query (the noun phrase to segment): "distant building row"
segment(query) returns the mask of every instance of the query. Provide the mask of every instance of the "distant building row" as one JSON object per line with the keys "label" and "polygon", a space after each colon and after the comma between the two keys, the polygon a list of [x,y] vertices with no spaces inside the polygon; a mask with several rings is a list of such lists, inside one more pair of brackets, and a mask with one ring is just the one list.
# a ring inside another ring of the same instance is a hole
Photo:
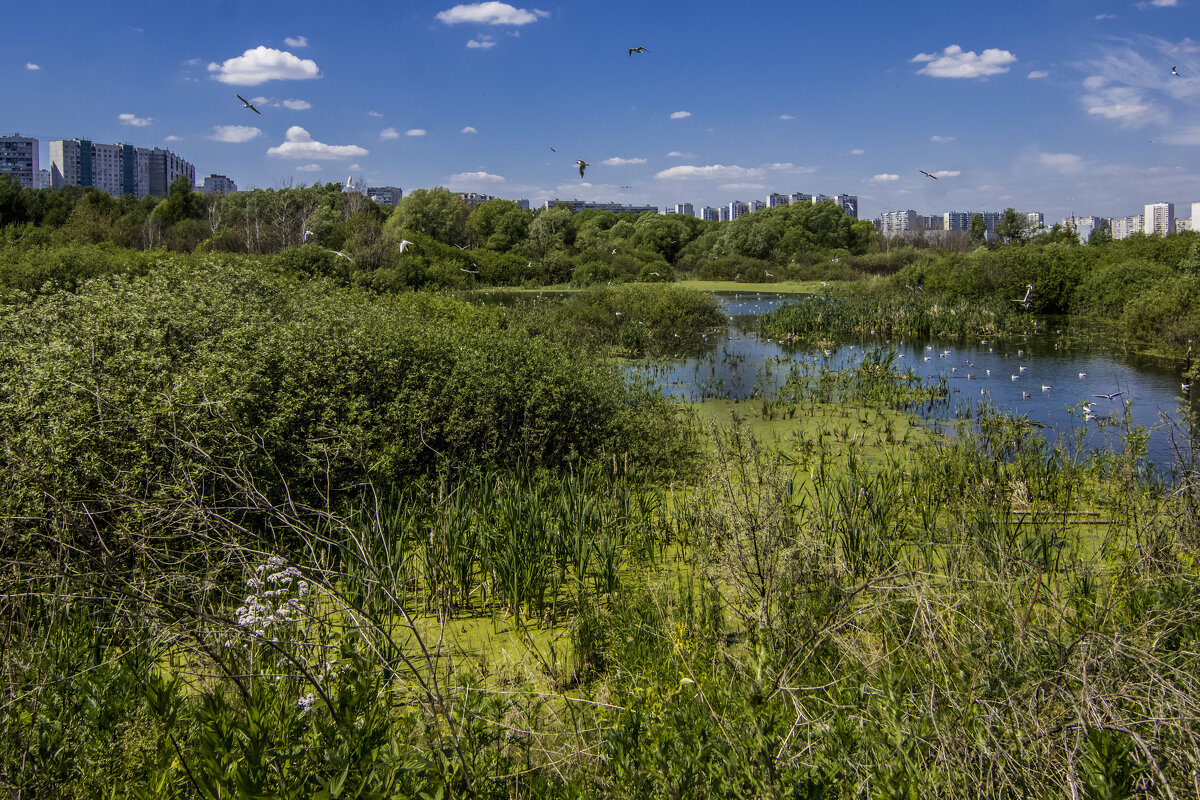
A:
{"label": "distant building row", "polygon": [[821,194],[795,193],[790,194],[770,193],[765,200],[754,200],[748,203],[736,200],[724,206],[716,207],[704,206],[697,215],[691,203],[678,204],[664,213],[694,216],[706,221],[731,221],[745,214],[764,209],[800,203],[809,203],[834,202],[851,218],[858,219],[858,197],[853,195],[843,195],[829,196]]}
{"label": "distant building row", "polygon": [[195,182],[195,166],[170,151],[160,148],[141,148],[126,144],[101,144],[82,139],[51,141],[49,147],[51,164],[48,171],[39,168],[39,146],[37,138],[16,135],[0,137],[0,172],[12,173],[20,186],[28,188],[60,188],[67,185],[95,187],[114,196],[133,194],[140,198],[148,195],[165,196],[171,183],[179,177],[186,177],[192,186]]}

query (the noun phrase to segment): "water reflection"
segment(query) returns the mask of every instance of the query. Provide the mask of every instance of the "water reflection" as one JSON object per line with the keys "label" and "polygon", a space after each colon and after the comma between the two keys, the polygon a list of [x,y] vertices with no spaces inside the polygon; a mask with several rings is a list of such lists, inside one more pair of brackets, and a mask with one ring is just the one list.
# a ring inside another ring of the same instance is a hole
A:
{"label": "water reflection", "polygon": [[1169,470],[1176,461],[1171,432],[1188,402],[1182,393],[1178,363],[1112,352],[1084,333],[1073,335],[1045,320],[1038,320],[1024,336],[995,341],[882,340],[873,338],[809,348],[760,338],[753,333],[754,318],[796,297],[769,293],[717,293],[730,322],[728,334],[711,338],[704,353],[685,358],[642,362],[629,366],[629,373],[647,379],[669,396],[694,401],[715,398],[744,400],[773,395],[793,368],[804,364],[841,370],[856,367],[870,348],[894,349],[899,370],[913,369],[923,379],[947,378],[959,415],[972,415],[982,401],[1045,426],[1047,437],[1081,432],[1087,450],[1118,445],[1126,425],[1099,425],[1097,417],[1123,419],[1128,409],[1130,424],[1150,430],[1148,454],[1159,470]]}

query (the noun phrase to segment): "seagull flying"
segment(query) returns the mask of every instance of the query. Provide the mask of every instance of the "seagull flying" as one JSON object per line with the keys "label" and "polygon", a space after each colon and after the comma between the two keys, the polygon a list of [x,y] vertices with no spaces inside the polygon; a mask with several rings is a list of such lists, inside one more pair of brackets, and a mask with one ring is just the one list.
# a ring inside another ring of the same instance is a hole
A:
{"label": "seagull flying", "polygon": [[333,253],[336,255],[353,263],[353,259],[348,256],[340,251],[332,250],[327,251]]}
{"label": "seagull flying", "polygon": [[479,270],[471,270],[464,268],[459,268],[460,270],[461,271],[472,274],[479,274]]}
{"label": "seagull flying", "polygon": [[1177,67],[1173,66],[1171,71],[1171,75],[1177,77],[1181,77],[1180,73],[1177,71]]}
{"label": "seagull flying", "polygon": [[556,148],[552,146],[550,146],[549,149],[552,152],[556,152]]}
{"label": "seagull flying", "polygon": [[1031,295],[1032,291],[1032,284],[1027,285],[1027,291],[1025,296],[1021,299],[1014,299],[1014,303],[1015,302],[1022,305],[1026,308],[1030,307],[1029,306],[1029,299]]}
{"label": "seagull flying", "polygon": [[1109,394],[1097,394],[1093,396],[1104,399],[1112,400],[1124,393],[1120,391],[1115,393]]}
{"label": "seagull flying", "polygon": [[573,162],[579,166],[579,174],[581,179],[583,178],[586,167],[590,166],[590,163],[581,159]]}
{"label": "seagull flying", "polygon": [[926,171],[922,170],[917,170],[920,172],[930,178],[938,181],[938,177]]}
{"label": "seagull flying", "polygon": [[643,46],[639,46],[634,48],[629,48],[628,55],[631,57],[635,52],[640,54],[649,51]]}
{"label": "seagull flying", "polygon": [[235,95],[238,99],[242,101],[243,107],[252,110],[257,114],[262,115],[261,113],[254,105],[238,94],[235,93]]}
{"label": "seagull flying", "polygon": [[414,244],[410,240],[402,239],[399,244],[399,252],[403,253],[406,247],[406,246]]}

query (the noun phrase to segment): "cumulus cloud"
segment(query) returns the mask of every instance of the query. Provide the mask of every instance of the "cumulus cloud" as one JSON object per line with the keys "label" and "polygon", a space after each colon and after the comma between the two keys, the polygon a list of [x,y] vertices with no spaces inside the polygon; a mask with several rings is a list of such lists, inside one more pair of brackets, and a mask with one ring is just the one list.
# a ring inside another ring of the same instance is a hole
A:
{"label": "cumulus cloud", "polygon": [[604,165],[611,166],[619,166],[643,164],[647,163],[647,159],[638,157],[630,158],[612,157],[600,162]]}
{"label": "cumulus cloud", "polygon": [[254,139],[263,133],[258,127],[252,126],[242,126],[238,125],[224,126],[214,126],[213,133],[209,138],[219,142],[234,143],[241,143]]}
{"label": "cumulus cloud", "polygon": [[895,182],[899,180],[899,175],[897,174],[882,173],[872,176],[871,181],[878,183],[882,183]]}
{"label": "cumulus cloud", "polygon": [[285,134],[285,142],[278,146],[268,148],[267,156],[311,160],[327,160],[363,156],[369,154],[366,149],[356,145],[330,145],[313,140],[308,131],[299,126],[291,126]]}
{"label": "cumulus cloud", "polygon": [[417,128],[413,128],[415,129],[410,129],[405,132],[405,135],[411,137],[418,137],[425,136],[427,132],[423,129]]}
{"label": "cumulus cloud", "polygon": [[691,112],[687,111],[675,111],[670,114],[670,119],[681,119],[686,118],[692,116]]}
{"label": "cumulus cloud", "polygon": [[932,142],[939,143],[946,143],[954,141],[956,137],[952,136],[933,135],[930,139]]}
{"label": "cumulus cloud", "polygon": [[308,46],[308,39],[304,36],[298,36],[296,37],[285,37],[284,42],[287,46],[297,48],[303,48]]}
{"label": "cumulus cloud", "polygon": [[957,177],[962,173],[958,170],[940,170],[935,172],[932,174],[938,178],[953,177]]}
{"label": "cumulus cloud", "polygon": [[476,39],[467,40],[467,48],[472,49],[488,49],[495,46],[496,42],[489,36],[483,35]]}
{"label": "cumulus cloud", "polygon": [[1178,0],[1150,0],[1150,5],[1156,7],[1176,7],[1178,4]]}
{"label": "cumulus cloud", "polygon": [[153,122],[153,118],[140,118],[133,114],[129,113],[122,113],[118,115],[120,123],[136,127],[144,127],[148,126]]}
{"label": "cumulus cloud", "polygon": [[307,101],[300,99],[287,99],[282,101],[282,106],[291,110],[307,110],[312,108],[312,104]]}
{"label": "cumulus cloud", "polygon": [[449,182],[458,184],[469,183],[496,183],[505,181],[504,177],[484,171],[474,171],[454,174],[449,177]]}
{"label": "cumulus cloud", "polygon": [[221,64],[209,63],[207,68],[214,79],[224,83],[240,86],[256,86],[271,80],[297,80],[320,78],[320,72],[315,62],[309,59],[302,59],[289,52],[260,46],[246,51],[243,55],[228,59]]}
{"label": "cumulus cloud", "polygon": [[1096,14],[1095,19],[1099,21],[1111,19],[1115,19],[1116,15],[1109,13]]}
{"label": "cumulus cloud", "polygon": [[165,142],[171,142],[180,141],[181,137],[174,135],[169,135],[163,138]]}
{"label": "cumulus cloud", "polygon": [[1037,158],[1038,163],[1044,167],[1063,173],[1076,173],[1082,170],[1083,164],[1082,158],[1078,155],[1067,153],[1040,153]]}
{"label": "cumulus cloud", "polygon": [[668,157],[675,158],[691,158],[695,157],[695,153],[686,153],[678,151],[672,151],[667,154]]}
{"label": "cumulus cloud", "polygon": [[1028,73],[1027,76],[1028,79],[1042,79],[1048,77],[1049,72],[1044,70],[1033,70]]}
{"label": "cumulus cloud", "polygon": [[381,141],[386,141],[400,138],[400,134],[395,127],[388,127],[381,131],[379,137]]}
{"label": "cumulus cloud", "polygon": [[985,49],[980,55],[972,51],[963,51],[959,45],[950,45],[943,50],[941,54],[929,54],[921,53],[911,59],[911,63],[926,63],[917,73],[940,78],[978,78],[1008,72],[1008,65],[1018,60],[1010,51],[998,49]]}
{"label": "cumulus cloud", "polygon": [[853,155],[862,155],[866,152],[861,148],[854,148],[849,152]]}
{"label": "cumulus cloud", "polygon": [[26,70],[35,71],[41,70],[41,67],[37,64],[31,62],[27,62],[25,66]]}
{"label": "cumulus cloud", "polygon": [[666,169],[656,173],[655,178],[671,180],[680,179],[708,179],[730,181],[734,181],[760,177],[764,174],[764,170],[759,168],[745,168],[735,165],[723,165],[718,164],[705,166],[687,165],[682,165]]}
{"label": "cumulus cloud", "polygon": [[463,134],[474,134],[478,133],[476,128],[468,125],[463,128],[460,132]]}
{"label": "cumulus cloud", "polygon": [[796,118],[792,115],[784,113],[777,118],[780,120],[791,120]]}
{"label": "cumulus cloud", "polygon": [[322,166],[314,163],[315,164],[310,164],[298,166],[294,169],[299,172],[314,172],[322,170]]}
{"label": "cumulus cloud", "polygon": [[382,113],[373,110],[367,112],[367,115],[373,117],[380,118],[384,116]]}
{"label": "cumulus cloud", "polygon": [[493,1],[458,5],[436,14],[436,19],[448,25],[463,23],[521,26],[535,22],[540,18],[549,16],[548,12],[537,9],[531,11],[517,8],[509,4]]}

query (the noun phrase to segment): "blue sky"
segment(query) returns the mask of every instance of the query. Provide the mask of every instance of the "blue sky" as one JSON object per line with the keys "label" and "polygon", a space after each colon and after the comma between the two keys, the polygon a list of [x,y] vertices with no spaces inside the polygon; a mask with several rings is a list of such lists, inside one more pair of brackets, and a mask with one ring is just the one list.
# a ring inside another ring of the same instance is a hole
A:
{"label": "blue sky", "polygon": [[[9,34],[0,63],[0,131],[40,137],[45,163],[50,139],[75,137],[169,148],[195,164],[198,176],[228,174],[242,189],[361,178],[370,185],[435,186],[540,202],[553,197],[640,203],[716,205],[762,197],[771,191],[858,194],[861,217],[909,207],[923,213],[1001,209],[1041,210],[1051,222],[1067,214],[1125,216],[1161,199],[1183,206],[1200,199],[1200,44],[1198,0],[1008,2],[985,4],[616,1],[530,4],[357,0],[329,3],[234,0],[97,4],[62,0],[49,13],[25,2],[6,10]],[[234,93],[255,101],[262,116],[242,107]],[[592,163],[582,181],[573,160]]]}

